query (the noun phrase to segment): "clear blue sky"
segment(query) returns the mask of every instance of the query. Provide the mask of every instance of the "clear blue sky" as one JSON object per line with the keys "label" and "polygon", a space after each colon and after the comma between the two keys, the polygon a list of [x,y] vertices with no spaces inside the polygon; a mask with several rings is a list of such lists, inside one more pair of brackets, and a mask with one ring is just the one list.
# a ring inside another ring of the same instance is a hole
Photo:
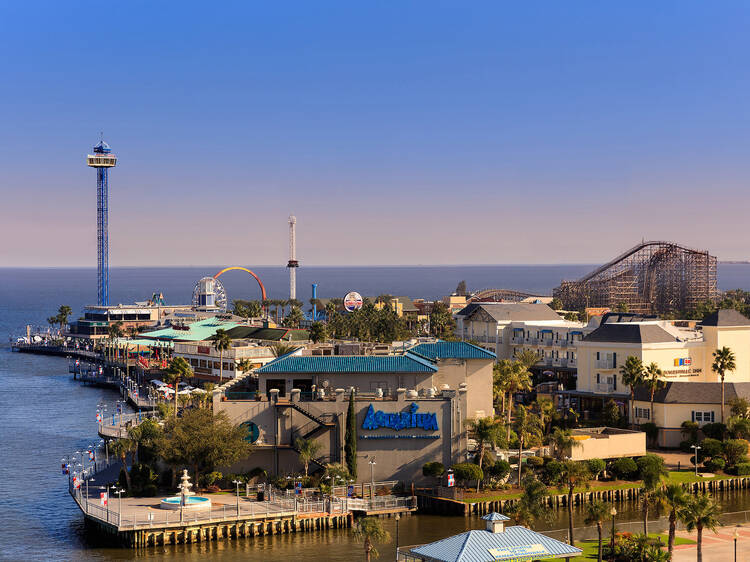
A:
{"label": "clear blue sky", "polygon": [[673,240],[712,251],[721,258],[748,258],[750,5],[746,2],[272,2],[4,2],[0,7],[0,117],[1,265],[95,265],[95,174],[83,160],[102,131],[121,161],[111,175],[111,264],[116,265],[224,264],[284,264],[287,258],[287,215],[297,214],[301,264],[598,263],[646,238]]}

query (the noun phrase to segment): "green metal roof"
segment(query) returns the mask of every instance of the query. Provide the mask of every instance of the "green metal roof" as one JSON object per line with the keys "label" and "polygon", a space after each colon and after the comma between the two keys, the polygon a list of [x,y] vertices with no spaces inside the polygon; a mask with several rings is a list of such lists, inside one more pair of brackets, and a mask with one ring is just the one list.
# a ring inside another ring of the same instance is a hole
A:
{"label": "green metal roof", "polygon": [[164,340],[183,341],[200,341],[208,339],[215,335],[216,331],[220,329],[229,330],[237,326],[237,322],[230,322],[219,320],[215,318],[209,318],[188,324],[186,330],[176,329],[172,327],[151,332],[145,332],[139,335],[143,338]]}
{"label": "green metal roof", "polygon": [[258,374],[281,373],[432,373],[437,372],[437,368],[432,362],[420,357],[407,353],[403,355],[375,356],[304,356],[286,355],[267,364],[257,370]]}
{"label": "green metal roof", "polygon": [[447,358],[470,359],[496,359],[496,354],[478,346],[462,341],[454,342],[440,341],[435,343],[431,343],[419,344],[409,350],[411,352],[432,360]]}

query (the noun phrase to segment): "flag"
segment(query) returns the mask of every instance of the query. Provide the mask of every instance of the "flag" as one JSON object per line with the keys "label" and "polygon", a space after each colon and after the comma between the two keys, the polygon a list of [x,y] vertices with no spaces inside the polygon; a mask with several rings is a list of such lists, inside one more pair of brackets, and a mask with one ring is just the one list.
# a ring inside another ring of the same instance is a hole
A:
{"label": "flag", "polygon": [[101,413],[97,412],[96,415],[96,420],[99,424],[100,423],[102,422],[102,418]]}
{"label": "flag", "polygon": [[89,461],[95,461],[95,453],[93,450],[89,450],[88,453],[89,457]]}
{"label": "flag", "polygon": [[100,495],[100,505],[102,506],[107,506],[108,496],[106,492],[101,492]]}
{"label": "flag", "polygon": [[74,476],[73,479],[73,487],[77,489],[81,487],[81,483],[80,479],[76,476]]}
{"label": "flag", "polygon": [[69,465],[65,463],[62,463],[62,475],[68,475],[69,473]]}

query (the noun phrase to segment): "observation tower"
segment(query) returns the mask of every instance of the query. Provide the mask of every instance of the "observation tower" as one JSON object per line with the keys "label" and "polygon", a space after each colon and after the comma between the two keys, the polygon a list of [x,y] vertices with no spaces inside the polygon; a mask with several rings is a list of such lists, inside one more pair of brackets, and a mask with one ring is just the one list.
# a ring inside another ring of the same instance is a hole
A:
{"label": "observation tower", "polygon": [[290,278],[290,300],[296,300],[296,269],[299,267],[299,263],[296,258],[296,218],[294,215],[290,215],[289,220],[289,260],[287,266],[289,268]]}
{"label": "observation tower", "polygon": [[87,166],[97,169],[97,252],[98,278],[97,289],[98,293],[97,302],[99,306],[108,306],[109,274],[108,253],[109,249],[108,242],[108,169],[116,166],[117,159],[106,142],[102,139],[93,149],[94,154],[87,155]]}

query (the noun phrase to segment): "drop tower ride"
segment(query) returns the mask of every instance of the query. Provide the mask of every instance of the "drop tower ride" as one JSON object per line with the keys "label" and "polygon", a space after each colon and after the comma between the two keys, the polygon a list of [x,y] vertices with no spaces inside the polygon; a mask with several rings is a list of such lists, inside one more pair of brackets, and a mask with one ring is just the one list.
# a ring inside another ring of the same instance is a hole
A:
{"label": "drop tower ride", "polygon": [[98,294],[96,303],[100,306],[107,306],[109,302],[108,294],[109,290],[108,235],[108,169],[116,166],[117,159],[106,142],[102,139],[93,149],[94,155],[87,155],[87,166],[97,169],[97,255],[98,277],[97,288]]}

